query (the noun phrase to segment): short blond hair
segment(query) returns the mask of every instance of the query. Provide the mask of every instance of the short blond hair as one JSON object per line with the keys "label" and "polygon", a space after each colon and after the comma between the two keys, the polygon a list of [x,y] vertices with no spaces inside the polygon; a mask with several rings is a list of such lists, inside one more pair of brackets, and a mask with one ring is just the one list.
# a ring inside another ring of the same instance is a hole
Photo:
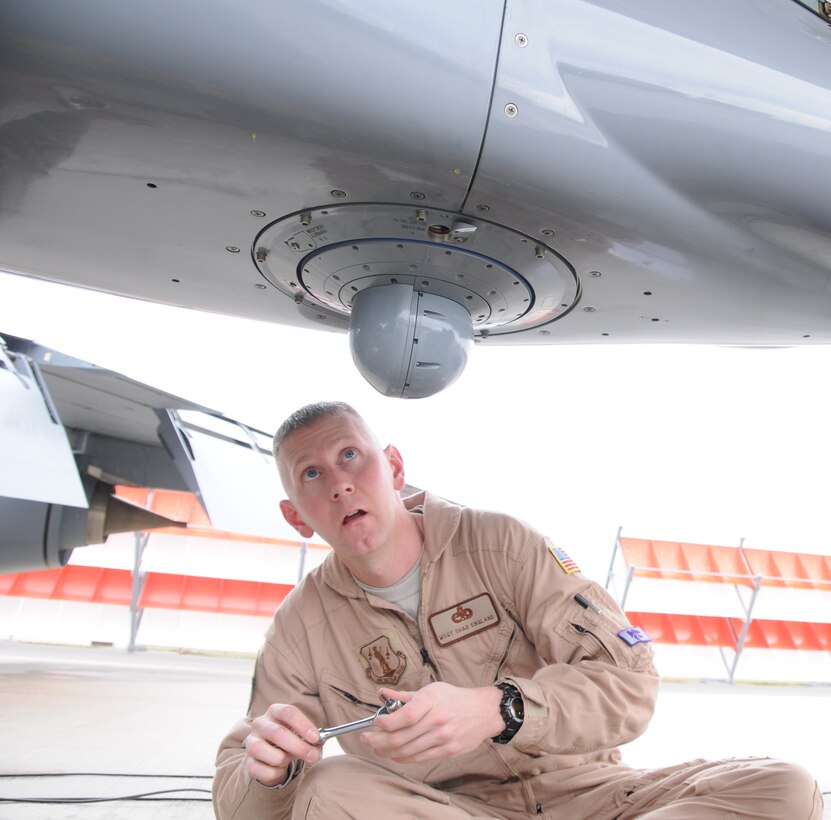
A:
{"label": "short blond hair", "polygon": [[275,460],[277,460],[280,446],[286,438],[298,430],[303,429],[315,423],[322,418],[333,416],[351,416],[357,420],[366,427],[366,424],[358,412],[350,405],[344,402],[336,401],[322,401],[306,405],[295,411],[283,421],[273,438],[272,450]]}

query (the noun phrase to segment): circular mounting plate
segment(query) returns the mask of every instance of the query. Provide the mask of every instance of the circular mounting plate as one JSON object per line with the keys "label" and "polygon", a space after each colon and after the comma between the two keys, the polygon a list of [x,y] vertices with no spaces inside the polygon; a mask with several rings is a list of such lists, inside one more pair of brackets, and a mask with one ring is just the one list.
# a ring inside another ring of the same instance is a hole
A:
{"label": "circular mounting plate", "polygon": [[446,211],[408,206],[369,203],[328,207],[294,214],[267,225],[256,239],[252,251],[255,263],[265,279],[295,300],[338,316],[348,317],[355,294],[367,288],[394,283],[411,285],[415,290],[439,295],[463,305],[470,314],[475,330],[481,335],[517,332],[547,324],[568,312],[579,299],[580,285],[574,269],[556,251],[533,238],[491,222]]}

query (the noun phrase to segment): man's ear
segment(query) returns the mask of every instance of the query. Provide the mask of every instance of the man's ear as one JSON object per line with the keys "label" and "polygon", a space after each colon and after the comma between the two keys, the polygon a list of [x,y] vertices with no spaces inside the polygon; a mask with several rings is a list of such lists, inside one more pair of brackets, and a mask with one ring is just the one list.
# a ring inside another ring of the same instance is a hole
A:
{"label": "man's ear", "polygon": [[304,538],[311,538],[314,534],[314,530],[303,521],[294,506],[287,500],[280,501],[280,508],[284,518],[290,526],[291,526]]}
{"label": "man's ear", "polygon": [[392,445],[388,445],[384,451],[387,459],[391,467],[394,488],[399,492],[406,484],[403,459],[396,447]]}

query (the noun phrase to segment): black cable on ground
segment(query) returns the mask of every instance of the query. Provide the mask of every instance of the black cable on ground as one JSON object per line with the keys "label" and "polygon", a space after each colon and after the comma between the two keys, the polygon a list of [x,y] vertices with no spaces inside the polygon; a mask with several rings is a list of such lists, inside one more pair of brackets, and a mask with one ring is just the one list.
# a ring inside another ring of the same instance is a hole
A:
{"label": "black cable on ground", "polygon": [[56,772],[52,773],[46,772],[44,773],[0,773],[0,778],[28,778],[51,777],[121,777],[172,779],[212,779],[214,775],[189,775],[167,774],[129,773],[105,772]]}
{"label": "black cable on ground", "polygon": [[[210,798],[194,797],[162,797],[158,795],[168,795],[191,792],[210,794],[210,789],[184,787],[183,788],[155,791],[115,797],[70,797],[50,798],[30,797],[10,798],[0,797],[0,804],[20,803],[25,804],[83,804],[126,801],[147,802],[210,802]],[[187,775],[103,772],[62,772],[50,773],[38,773],[0,774],[0,778],[7,779],[18,778],[22,779],[64,777],[110,777],[133,778],[184,779],[212,779],[212,775]]]}
{"label": "black cable on ground", "polygon": [[19,798],[0,798],[0,804],[16,803],[37,804],[82,804],[127,801],[135,801],[139,802],[148,801],[189,802],[210,802],[210,798],[183,797],[177,798],[161,798],[157,795],[176,794],[183,792],[197,792],[210,794],[210,790],[196,788],[192,789],[184,788],[155,791],[117,797],[44,798],[27,797]]}

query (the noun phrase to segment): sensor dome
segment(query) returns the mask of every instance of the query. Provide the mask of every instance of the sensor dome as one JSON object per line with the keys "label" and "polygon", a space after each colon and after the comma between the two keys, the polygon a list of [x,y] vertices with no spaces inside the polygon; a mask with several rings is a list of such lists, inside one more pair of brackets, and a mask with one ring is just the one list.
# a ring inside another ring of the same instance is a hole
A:
{"label": "sensor dome", "polygon": [[474,336],[471,316],[463,306],[442,296],[418,291],[408,284],[389,284],[366,289],[356,294],[353,300],[349,336],[351,353],[358,370],[377,391],[388,397],[423,398],[439,392],[454,382],[463,372],[473,345]]}

